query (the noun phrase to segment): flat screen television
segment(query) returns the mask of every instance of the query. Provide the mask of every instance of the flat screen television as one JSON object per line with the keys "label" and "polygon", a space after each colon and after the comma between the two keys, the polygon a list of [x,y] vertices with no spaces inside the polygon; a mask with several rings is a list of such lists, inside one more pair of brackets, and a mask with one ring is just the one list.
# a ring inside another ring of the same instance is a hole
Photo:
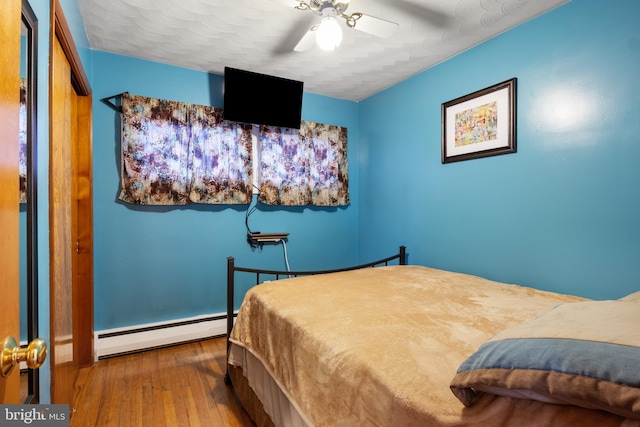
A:
{"label": "flat screen television", "polygon": [[224,75],[224,102],[223,119],[231,121],[252,124],[257,124],[300,129],[303,89],[303,82],[238,69],[225,66]]}

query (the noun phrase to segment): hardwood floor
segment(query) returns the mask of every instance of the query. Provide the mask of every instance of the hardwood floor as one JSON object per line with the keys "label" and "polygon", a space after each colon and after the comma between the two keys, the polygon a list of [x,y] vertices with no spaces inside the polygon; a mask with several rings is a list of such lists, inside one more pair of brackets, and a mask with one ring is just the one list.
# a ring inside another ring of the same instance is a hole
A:
{"label": "hardwood floor", "polygon": [[130,427],[140,426],[167,427],[179,426],[254,427],[253,423],[238,402],[232,389],[224,383],[226,356],[226,338],[219,338],[102,360],[90,367],[81,369],[75,387],[74,406],[76,411],[71,418],[71,427],[111,426]]}

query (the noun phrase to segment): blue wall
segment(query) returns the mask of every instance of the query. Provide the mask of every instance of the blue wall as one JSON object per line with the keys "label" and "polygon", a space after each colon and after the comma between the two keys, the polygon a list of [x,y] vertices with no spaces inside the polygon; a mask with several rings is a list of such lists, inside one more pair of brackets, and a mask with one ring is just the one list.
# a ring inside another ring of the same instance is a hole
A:
{"label": "blue wall", "polygon": [[[127,91],[133,94],[192,103],[222,107],[222,77],[192,70],[98,51],[93,51],[94,145],[95,299],[95,326],[97,330],[224,312],[226,297],[226,258],[234,255],[239,265],[260,265],[271,268],[285,268],[284,249],[281,245],[265,245],[262,250],[252,250],[246,241],[245,217],[248,205],[193,205],[171,208],[128,205],[118,201],[120,156],[120,116],[99,100]],[[287,250],[292,270],[315,269],[336,265],[345,266],[357,261],[357,162],[353,161],[350,167],[352,205],[344,208],[278,208],[262,205],[248,218],[251,230],[264,232],[285,231],[290,233]],[[355,157],[358,145],[357,103],[304,93],[302,119],[348,127],[348,157]]]}
{"label": "blue wall", "polygon": [[[359,108],[359,244],[361,258],[366,258],[378,246],[393,247],[401,243],[408,245],[410,262],[479,275],[492,279],[600,299],[617,298],[640,288],[640,191],[640,122],[638,115],[640,101],[640,29],[640,1],[618,0],[604,3],[597,0],[575,0],[363,101]],[[517,76],[517,153],[441,165],[441,103]]]}

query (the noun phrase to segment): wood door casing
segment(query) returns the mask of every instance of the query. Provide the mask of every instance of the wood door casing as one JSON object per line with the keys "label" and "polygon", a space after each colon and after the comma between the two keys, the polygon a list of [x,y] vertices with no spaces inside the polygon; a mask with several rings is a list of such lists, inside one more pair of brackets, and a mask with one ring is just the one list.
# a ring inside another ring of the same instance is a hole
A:
{"label": "wood door casing", "polygon": [[74,334],[77,339],[74,348],[75,363],[81,367],[91,366],[94,361],[94,350],[93,247],[93,203],[92,114],[92,90],[87,76],[85,72],[59,0],[52,0],[52,38],[57,38],[65,54],[71,70],[72,78],[71,82],[76,94],[75,139],[72,148],[74,179],[72,186],[72,199],[75,222],[73,227],[75,247],[74,257],[73,308],[73,322]]}
{"label": "wood door casing", "polygon": [[50,86],[52,103],[51,113],[51,134],[49,183],[50,219],[50,329],[51,397],[53,403],[70,403],[73,395],[73,386],[78,370],[74,369],[73,348],[73,295],[72,291],[73,275],[73,253],[75,249],[72,240],[72,217],[71,184],[72,175],[71,164],[72,116],[75,111],[75,94],[71,85],[71,70],[59,42],[55,39],[52,45],[51,78]]}
{"label": "wood door casing", "polygon": [[[0,343],[6,336],[13,336],[19,339],[20,312],[19,245],[19,159],[18,149],[19,145],[19,95],[21,4],[21,0],[3,0],[0,15],[0,66],[2,72],[0,79],[0,237],[0,292],[0,313],[2,317],[0,324]],[[7,378],[0,377],[0,403],[20,403],[19,369],[15,369]]]}
{"label": "wood door casing", "polygon": [[50,264],[50,293],[51,389],[52,403],[72,403],[74,384],[79,368],[93,364],[93,254],[92,169],[92,110],[91,89],[80,60],[62,9],[58,0],[52,0],[50,86],[50,163],[49,178]]}

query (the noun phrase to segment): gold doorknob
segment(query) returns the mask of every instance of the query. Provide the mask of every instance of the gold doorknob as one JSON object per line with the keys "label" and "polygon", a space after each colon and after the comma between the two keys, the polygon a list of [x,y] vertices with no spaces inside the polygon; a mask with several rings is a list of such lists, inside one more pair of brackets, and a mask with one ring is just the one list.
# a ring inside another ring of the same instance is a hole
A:
{"label": "gold doorknob", "polygon": [[2,353],[0,361],[0,368],[2,376],[5,377],[9,375],[15,366],[21,362],[25,362],[27,366],[32,369],[37,369],[44,363],[47,353],[47,345],[45,340],[41,338],[37,338],[31,341],[25,349],[18,345],[14,337],[10,336],[4,339],[2,349]]}

